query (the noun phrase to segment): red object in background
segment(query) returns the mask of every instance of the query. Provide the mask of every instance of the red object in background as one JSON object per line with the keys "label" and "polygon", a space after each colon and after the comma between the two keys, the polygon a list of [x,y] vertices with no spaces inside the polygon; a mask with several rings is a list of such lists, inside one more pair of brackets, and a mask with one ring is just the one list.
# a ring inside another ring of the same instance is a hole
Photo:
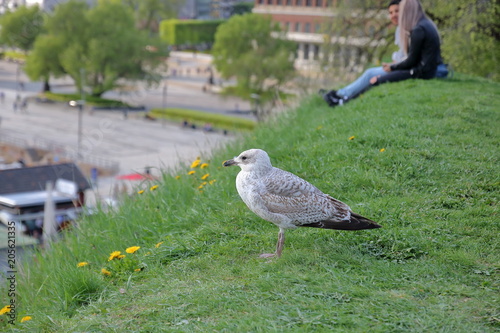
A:
{"label": "red object in background", "polygon": [[116,179],[123,180],[133,180],[131,181],[138,180],[150,180],[154,179],[154,177],[148,174],[145,174],[133,173],[131,174],[126,174],[117,176]]}

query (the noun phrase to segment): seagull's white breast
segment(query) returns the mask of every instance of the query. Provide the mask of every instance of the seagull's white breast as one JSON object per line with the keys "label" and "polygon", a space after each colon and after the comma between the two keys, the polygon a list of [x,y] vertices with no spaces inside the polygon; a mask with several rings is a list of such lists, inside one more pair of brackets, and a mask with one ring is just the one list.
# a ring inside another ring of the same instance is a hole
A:
{"label": "seagull's white breast", "polygon": [[289,218],[282,214],[278,214],[270,211],[264,198],[266,191],[265,183],[262,182],[262,177],[254,172],[239,171],[236,180],[236,187],[240,196],[250,210],[260,217],[275,224],[280,227],[287,228],[294,228],[297,227],[290,222],[292,222]]}

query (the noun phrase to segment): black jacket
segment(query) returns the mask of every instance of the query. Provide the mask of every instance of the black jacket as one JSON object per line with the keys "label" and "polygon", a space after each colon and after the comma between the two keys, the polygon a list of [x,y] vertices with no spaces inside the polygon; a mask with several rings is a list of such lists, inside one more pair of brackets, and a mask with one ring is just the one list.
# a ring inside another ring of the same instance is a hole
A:
{"label": "black jacket", "polygon": [[399,70],[412,70],[412,76],[416,78],[429,79],[435,77],[437,67],[442,61],[440,47],[440,40],[438,32],[434,25],[429,19],[424,17],[417,24],[412,30],[410,34],[410,42],[408,54],[406,59],[396,64],[390,66],[392,71]]}

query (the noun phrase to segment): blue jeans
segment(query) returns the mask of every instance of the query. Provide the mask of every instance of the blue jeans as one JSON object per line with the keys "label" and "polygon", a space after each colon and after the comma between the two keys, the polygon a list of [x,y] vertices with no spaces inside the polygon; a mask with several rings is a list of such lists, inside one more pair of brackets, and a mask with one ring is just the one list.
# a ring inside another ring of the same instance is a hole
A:
{"label": "blue jeans", "polygon": [[373,67],[365,70],[363,74],[353,82],[347,86],[337,91],[337,95],[343,97],[348,98],[352,98],[358,95],[371,87],[370,79],[375,76],[387,74],[382,67]]}

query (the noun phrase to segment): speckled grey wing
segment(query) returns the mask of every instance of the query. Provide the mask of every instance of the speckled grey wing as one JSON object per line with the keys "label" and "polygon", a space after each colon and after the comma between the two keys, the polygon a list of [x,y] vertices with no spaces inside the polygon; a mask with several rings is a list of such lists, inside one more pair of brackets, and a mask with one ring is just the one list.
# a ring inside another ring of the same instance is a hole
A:
{"label": "speckled grey wing", "polygon": [[286,216],[292,220],[294,224],[298,226],[317,222],[325,220],[339,221],[349,219],[350,213],[349,207],[345,204],[325,194],[311,184],[297,176],[289,172],[274,168],[272,172],[262,180],[263,189],[260,193],[266,207],[270,212],[282,214]]}

